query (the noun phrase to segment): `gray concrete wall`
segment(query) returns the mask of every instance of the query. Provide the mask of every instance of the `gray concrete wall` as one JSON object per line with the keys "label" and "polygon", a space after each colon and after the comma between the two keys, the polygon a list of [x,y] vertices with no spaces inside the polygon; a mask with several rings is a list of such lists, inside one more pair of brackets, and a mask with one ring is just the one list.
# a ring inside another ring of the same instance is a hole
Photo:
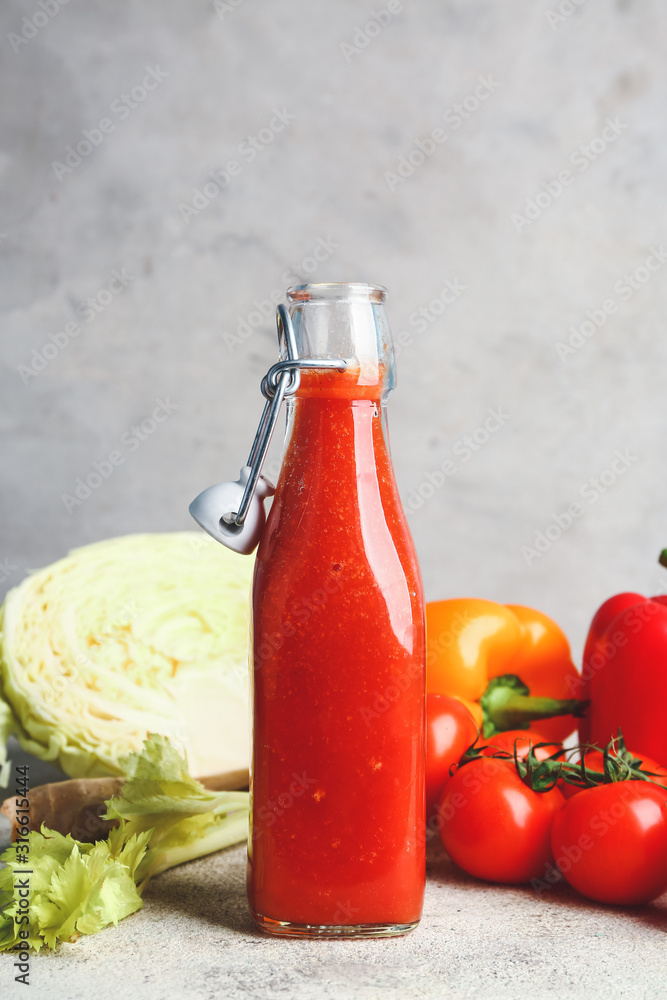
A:
{"label": "gray concrete wall", "polygon": [[[662,578],[655,559],[667,541],[664,329],[667,149],[665,107],[667,10],[660,0],[570,3],[553,0],[402,0],[381,29],[368,18],[388,4],[191,0],[71,1],[62,7],[6,0],[0,13],[2,337],[2,587],[82,543],[125,532],[188,528],[187,503],[200,488],[236,472],[247,451],[261,405],[257,383],[274,356],[274,321],[254,315],[255,306],[296,279],[375,281],[389,286],[389,321],[404,341],[391,413],[393,449],[402,495],[416,507],[419,488],[449,459],[457,468],[410,517],[430,598],[470,594],[535,605],[558,618],[578,649],[598,602],[618,589],[655,590]],[[114,451],[122,460],[86,501],[68,510],[62,498]],[[579,516],[543,554],[522,552],[542,532],[576,502]],[[132,429],[148,418],[166,400],[170,415],[142,440]],[[214,172],[225,189],[184,212]],[[479,429],[498,407],[505,416],[493,434]],[[447,282],[466,289],[446,305],[439,298]],[[80,162],[65,152],[84,140],[91,133]],[[322,242],[330,246],[314,270],[310,258]],[[232,160],[240,166],[228,184],[221,173]],[[476,434],[477,450],[468,452],[464,437]],[[253,158],[248,136],[261,136]]]}

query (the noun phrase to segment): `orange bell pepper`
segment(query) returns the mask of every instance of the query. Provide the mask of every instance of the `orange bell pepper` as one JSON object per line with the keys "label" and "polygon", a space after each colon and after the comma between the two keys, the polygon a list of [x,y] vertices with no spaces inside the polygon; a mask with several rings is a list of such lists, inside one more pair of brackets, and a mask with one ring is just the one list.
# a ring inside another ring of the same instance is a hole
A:
{"label": "orange bell pepper", "polygon": [[431,602],[426,605],[427,639],[427,692],[454,696],[467,705],[486,739],[503,730],[529,727],[531,721],[540,720],[539,733],[550,741],[560,742],[576,728],[575,718],[583,714],[588,703],[567,697],[576,687],[579,676],[572,661],[567,638],[555,622],[539,611],[516,605],[503,605],[487,600],[466,598]]}

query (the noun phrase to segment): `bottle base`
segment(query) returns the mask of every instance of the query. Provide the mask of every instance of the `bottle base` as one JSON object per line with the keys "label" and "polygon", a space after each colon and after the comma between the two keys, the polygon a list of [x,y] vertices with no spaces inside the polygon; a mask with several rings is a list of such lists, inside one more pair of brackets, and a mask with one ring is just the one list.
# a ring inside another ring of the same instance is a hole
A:
{"label": "bottle base", "polygon": [[401,936],[407,934],[417,927],[420,921],[416,920],[408,923],[377,923],[346,925],[325,925],[303,924],[286,921],[279,921],[257,913],[251,910],[252,916],[255,923],[264,933],[279,936],[306,938],[331,938],[335,939],[352,938],[377,938]]}

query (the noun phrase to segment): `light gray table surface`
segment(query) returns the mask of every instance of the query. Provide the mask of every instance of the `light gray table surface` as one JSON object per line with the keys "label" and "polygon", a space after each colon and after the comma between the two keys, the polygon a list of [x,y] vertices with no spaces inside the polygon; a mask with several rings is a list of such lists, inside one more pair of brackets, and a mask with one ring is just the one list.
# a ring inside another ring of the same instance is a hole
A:
{"label": "light gray table surface", "polygon": [[[30,992],[14,982],[9,956],[0,955],[0,996],[5,1000],[27,995],[34,1000],[115,1000],[122,995],[142,1000],[275,1000],[321,1000],[385,1000],[388,996],[400,1000],[474,1000],[662,1000],[667,997],[667,894],[649,906],[625,909],[590,904],[563,883],[539,894],[528,887],[494,886],[464,875],[447,859],[437,841],[430,842],[424,917],[418,929],[406,938],[357,941],[310,941],[271,939],[253,928],[245,897],[245,846],[241,845],[163,873],[147,888],[144,908],[118,925],[31,959]],[[59,772],[32,759],[31,772],[35,780],[53,779]],[[15,762],[31,759],[11,745]]]}
{"label": "light gray table surface", "polygon": [[[112,928],[32,959],[30,996],[45,1000],[107,1000],[124,995],[143,1000],[236,998],[319,1000],[380,1000],[384,998],[484,998],[488,1000],[655,1000],[666,997],[665,963],[667,955],[667,896],[650,906],[630,910],[595,906],[576,896],[567,886],[558,886],[538,896],[530,888],[490,886],[463,875],[435,847],[430,854],[424,916],[418,929],[405,938],[357,941],[305,941],[268,938],[253,928],[245,899],[245,849],[242,845],[162,874],[147,889],[144,909]],[[22,986],[6,991],[9,975],[7,957],[0,964],[3,998],[24,995]]]}

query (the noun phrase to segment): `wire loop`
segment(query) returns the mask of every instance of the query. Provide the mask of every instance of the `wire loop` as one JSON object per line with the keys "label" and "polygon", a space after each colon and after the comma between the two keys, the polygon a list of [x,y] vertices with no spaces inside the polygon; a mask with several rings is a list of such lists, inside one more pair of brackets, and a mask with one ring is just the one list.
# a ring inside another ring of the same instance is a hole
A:
{"label": "wire loop", "polygon": [[302,369],[333,369],[344,371],[348,365],[344,359],[302,359],[298,357],[295,334],[287,308],[282,304],[277,307],[277,326],[280,345],[284,341],[288,357],[272,366],[261,381],[261,390],[266,399],[265,405],[247,463],[250,471],[238,511],[225,514],[227,523],[233,523],[239,527],[243,525],[253,498],[261,471],[274,431],[280,407],[284,398],[295,393],[300,386],[300,373]]}

